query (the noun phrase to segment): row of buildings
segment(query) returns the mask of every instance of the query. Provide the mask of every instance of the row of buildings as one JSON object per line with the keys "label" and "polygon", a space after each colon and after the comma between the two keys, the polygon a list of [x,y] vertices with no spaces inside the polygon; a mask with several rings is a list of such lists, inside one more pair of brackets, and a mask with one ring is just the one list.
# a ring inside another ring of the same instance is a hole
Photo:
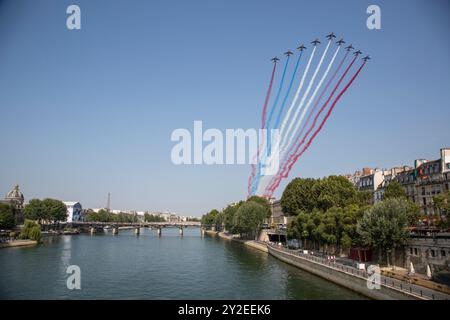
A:
{"label": "row of buildings", "polygon": [[417,205],[420,209],[421,214],[426,215],[438,214],[433,203],[433,197],[450,191],[450,148],[442,148],[440,151],[440,158],[433,160],[419,159],[414,161],[414,166],[401,166],[388,169],[381,169],[363,168],[362,170],[345,176],[361,191],[368,191],[372,193],[373,197],[373,204],[383,200],[386,188],[394,179],[403,187],[408,198]]}
{"label": "row of buildings", "polygon": [[[423,215],[439,214],[434,207],[433,197],[449,192],[450,188],[450,148],[441,148],[439,159],[431,160],[419,159],[414,161],[414,166],[401,166],[388,169],[380,169],[364,168],[346,176],[355,186],[359,191],[369,191],[372,195],[372,202],[376,203],[383,200],[387,186],[395,180],[403,187],[408,198],[418,206]],[[401,258],[398,262],[402,267],[409,268],[411,262],[418,273],[427,274],[427,268],[431,268],[432,274],[446,273],[450,268],[450,233],[428,232],[432,229],[424,229],[413,232],[403,252],[398,251]],[[284,214],[279,200],[271,199],[271,206],[272,214],[270,223],[273,225],[288,224],[293,218]]]}
{"label": "row of buildings", "polygon": [[[434,207],[433,197],[450,191],[450,148],[442,148],[440,151],[440,158],[434,160],[416,159],[413,166],[403,166],[393,167],[389,169],[365,168],[354,173],[345,175],[355,186],[358,190],[372,193],[372,202],[376,203],[384,199],[384,194],[388,185],[395,180],[403,187],[408,198],[418,206],[422,215],[428,215],[439,214]],[[272,215],[271,224],[287,224],[289,220],[282,211],[280,200],[271,199]]]}

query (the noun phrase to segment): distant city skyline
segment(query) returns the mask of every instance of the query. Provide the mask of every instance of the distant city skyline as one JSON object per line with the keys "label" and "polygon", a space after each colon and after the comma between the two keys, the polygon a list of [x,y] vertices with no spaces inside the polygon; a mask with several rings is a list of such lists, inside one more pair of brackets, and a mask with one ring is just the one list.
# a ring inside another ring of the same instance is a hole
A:
{"label": "distant city skyline", "polygon": [[[191,216],[200,216],[213,208],[220,208],[246,197],[250,165],[210,166],[174,166],[169,155],[174,144],[170,140],[170,133],[177,128],[192,130],[194,120],[201,120],[206,128],[258,128],[264,95],[271,70],[270,58],[317,38],[322,39],[332,31],[372,58],[349,95],[343,97],[332,118],[274,195],[278,198],[287,183],[294,177],[321,177],[332,174],[347,174],[364,167],[383,168],[413,164],[415,159],[438,159],[440,148],[449,147],[450,88],[450,42],[448,38],[450,5],[448,1],[346,1],[345,6],[335,1],[231,1],[224,2],[198,1],[89,1],[83,0],[15,1],[0,1],[0,37],[2,44],[0,55],[0,100],[1,124],[0,192],[2,197],[18,183],[26,199],[50,197],[66,201],[78,201],[86,208],[104,207],[111,192],[111,207],[142,211],[169,211]],[[66,7],[71,4],[80,5],[82,17],[82,30],[66,29]],[[366,8],[371,4],[379,4],[382,14],[382,30],[368,30]]]}

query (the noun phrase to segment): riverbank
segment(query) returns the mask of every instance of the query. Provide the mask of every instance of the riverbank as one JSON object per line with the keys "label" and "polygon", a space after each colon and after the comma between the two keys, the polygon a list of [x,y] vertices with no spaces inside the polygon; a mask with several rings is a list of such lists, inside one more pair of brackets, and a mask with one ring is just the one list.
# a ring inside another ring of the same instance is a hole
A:
{"label": "riverbank", "polygon": [[217,236],[223,239],[233,241],[239,242],[249,247],[268,253],[268,250],[266,244],[261,243],[254,240],[245,240],[237,238],[223,232],[212,231],[210,230],[205,230],[205,233],[212,236]]}
{"label": "riverbank", "polygon": [[33,240],[12,240],[14,241],[9,241],[4,243],[0,243],[0,248],[8,248],[17,247],[32,246],[37,245],[38,242]]}
{"label": "riverbank", "polygon": [[301,253],[297,251],[286,249],[268,245],[267,247],[270,254],[280,260],[323,278],[373,299],[382,300],[445,300],[450,300],[450,295],[427,288],[381,275],[379,281],[379,289],[369,289],[368,284],[368,276],[367,272],[352,267],[330,262],[322,258]]}
{"label": "riverbank", "polygon": [[205,234],[212,236],[217,236],[223,239],[239,242],[264,252],[266,252],[279,260],[289,264],[334,283],[372,299],[381,300],[449,300],[450,296],[444,293],[422,286],[413,283],[409,283],[383,275],[380,276],[380,284],[379,289],[368,289],[368,276],[367,272],[352,267],[330,262],[322,258],[314,256],[302,254],[300,252],[270,245],[251,240],[242,240],[221,232],[205,230]]}

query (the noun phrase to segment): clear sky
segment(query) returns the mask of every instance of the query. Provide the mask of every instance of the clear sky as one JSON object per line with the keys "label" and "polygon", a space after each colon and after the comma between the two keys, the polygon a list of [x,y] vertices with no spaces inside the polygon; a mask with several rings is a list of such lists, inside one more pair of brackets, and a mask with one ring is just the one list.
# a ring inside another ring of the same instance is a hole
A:
{"label": "clear sky", "polygon": [[[192,1],[7,0],[0,3],[0,193],[4,194],[17,182],[28,199],[50,197],[70,201],[80,201],[85,208],[106,206],[107,193],[111,192],[111,206],[118,209],[167,210],[198,216],[209,210],[246,197],[249,166],[176,166],[172,164],[170,133],[177,128],[192,129],[194,120],[202,120],[205,128],[256,128],[260,125],[262,103],[272,67],[269,59],[332,31],[373,57],[349,92],[342,98],[329,121],[314,143],[294,167],[290,177],[314,177],[351,172],[364,166],[383,167],[413,163],[416,158],[439,158],[439,148],[450,145],[450,61],[450,1],[362,1],[266,1],[262,0]],[[66,7],[74,3],[81,7],[82,30],[70,31],[66,28]],[[369,4],[379,4],[382,14],[382,30],[368,30],[366,9]],[[286,180],[275,195],[280,196]]]}

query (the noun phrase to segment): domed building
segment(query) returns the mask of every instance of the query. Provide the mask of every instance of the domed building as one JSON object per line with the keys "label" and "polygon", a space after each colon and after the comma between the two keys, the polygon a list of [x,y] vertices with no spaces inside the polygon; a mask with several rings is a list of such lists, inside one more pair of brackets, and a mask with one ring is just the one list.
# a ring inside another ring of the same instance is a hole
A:
{"label": "domed building", "polygon": [[1,202],[6,203],[12,204],[15,208],[15,220],[16,224],[22,224],[24,220],[23,216],[24,197],[18,185],[16,185],[12,190],[8,192],[5,198],[5,200],[0,200]]}

